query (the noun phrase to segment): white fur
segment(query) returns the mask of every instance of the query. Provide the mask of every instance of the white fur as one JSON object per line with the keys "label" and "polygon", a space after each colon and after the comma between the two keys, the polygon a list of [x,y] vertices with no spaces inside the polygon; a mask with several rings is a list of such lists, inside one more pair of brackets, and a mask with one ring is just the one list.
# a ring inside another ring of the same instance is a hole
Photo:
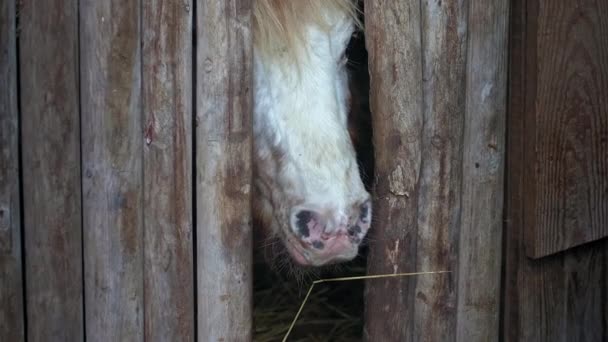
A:
{"label": "white fur", "polygon": [[347,130],[347,116],[348,78],[343,55],[354,28],[352,19],[344,14],[336,14],[328,21],[334,25],[329,32],[313,25],[305,29],[306,55],[298,56],[297,62],[283,61],[280,57],[270,60],[254,50],[254,131],[256,170],[255,185],[264,210],[272,213],[271,231],[286,239],[289,234],[282,230],[288,229],[293,208],[305,207],[322,213],[331,211],[334,217],[351,215],[351,206],[369,198],[360,178],[355,152]]}

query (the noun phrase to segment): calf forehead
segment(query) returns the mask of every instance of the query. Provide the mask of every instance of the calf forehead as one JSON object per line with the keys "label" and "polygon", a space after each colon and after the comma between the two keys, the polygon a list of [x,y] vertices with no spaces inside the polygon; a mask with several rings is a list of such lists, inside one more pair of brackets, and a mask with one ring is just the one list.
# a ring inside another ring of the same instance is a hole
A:
{"label": "calf forehead", "polygon": [[[363,187],[360,183],[354,150],[346,126],[347,108],[346,103],[347,81],[345,66],[337,63],[351,36],[354,26],[350,17],[345,15],[331,21],[333,25],[330,30],[312,27],[307,30],[310,55],[305,58],[298,59],[298,65],[288,65],[276,63],[276,59],[266,59],[264,54],[255,54],[254,74],[255,86],[254,126],[256,150],[259,159],[272,159],[274,163],[257,166],[271,168],[271,172],[259,173],[267,176],[280,178],[274,182],[292,189],[302,197],[326,196],[332,193],[339,197]],[[281,150],[281,159],[275,158],[270,151]],[[287,193],[290,189],[285,188],[281,190]],[[334,203],[339,200],[333,197]]]}
{"label": "calf forehead", "polygon": [[339,134],[345,131],[347,113],[346,100],[348,88],[345,67],[338,65],[332,53],[326,36],[324,44],[319,43],[319,47],[324,49],[323,53],[316,51],[306,61],[293,66],[291,72],[286,72],[285,65],[275,64],[256,55],[254,70],[255,83],[254,88],[255,99],[254,108],[254,129],[256,136],[265,136],[270,144],[284,146],[289,145],[291,149],[302,144],[314,144],[316,140],[321,139],[327,144],[341,144],[344,137]]}

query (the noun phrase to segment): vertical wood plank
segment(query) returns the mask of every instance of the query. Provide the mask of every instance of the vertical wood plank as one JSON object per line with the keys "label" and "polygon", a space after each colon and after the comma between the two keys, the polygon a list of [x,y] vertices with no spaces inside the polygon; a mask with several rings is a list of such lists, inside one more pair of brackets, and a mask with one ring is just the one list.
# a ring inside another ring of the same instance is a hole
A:
{"label": "vertical wood plank", "polygon": [[[370,241],[370,253],[368,259],[368,274],[410,272],[415,270],[417,227],[418,184],[420,175],[423,114],[423,100],[420,28],[421,24],[419,1],[365,1],[366,21],[366,41],[370,73],[370,105],[373,116],[373,138],[375,154],[375,178],[374,215],[381,219],[375,219]],[[367,341],[410,341],[414,339],[414,291],[416,283],[414,277],[367,281],[365,293],[366,302],[364,336]]]}
{"label": "vertical wood plank", "polygon": [[251,341],[252,315],[252,236],[250,212],[251,166],[252,57],[251,24],[251,0],[197,0],[196,5],[197,19],[196,104],[197,113],[196,142],[197,256],[198,298],[198,339],[213,341]]}
{"label": "vertical wood plank", "polygon": [[[526,116],[525,109],[530,98],[526,97],[526,85],[534,75],[528,75],[525,65],[530,62],[526,47],[528,43],[523,27],[532,27],[536,24],[527,17],[526,0],[513,0],[511,8],[510,63],[510,70],[508,130],[508,149],[506,213],[504,297],[502,337],[509,341],[562,341],[565,334],[563,321],[552,317],[563,317],[565,307],[561,299],[565,293],[563,278],[563,260],[556,258],[547,259],[540,263],[530,262],[526,256],[523,248],[525,231],[521,229],[526,208],[524,198],[530,194],[524,183],[527,174],[533,166],[526,164],[524,157],[528,148],[524,138]],[[551,290],[543,293],[544,284],[551,284]],[[530,18],[536,17],[533,13]]]}
{"label": "vertical wood plank", "polygon": [[[534,172],[536,154],[530,153],[529,126],[530,121],[534,122],[536,105],[545,107],[546,102],[536,103],[537,89],[550,89],[548,80],[564,86],[569,78],[557,72],[550,77],[538,77],[539,55],[546,52],[536,52],[539,45],[538,40],[552,39],[551,35],[539,34],[539,21],[544,20],[545,30],[564,37],[577,30],[552,30],[550,26],[563,26],[564,20],[552,20],[554,14],[541,19],[539,15],[547,12],[541,8],[539,1],[513,0],[511,10],[511,30],[510,87],[508,125],[508,162],[506,208],[506,226],[504,298],[502,338],[507,341],[608,341],[608,240],[602,240],[577,247],[567,251],[534,260],[527,256],[526,245],[530,216],[533,212],[528,204],[535,195],[529,184],[530,175]],[[570,8],[572,13],[570,24],[577,24],[589,29],[596,21],[588,19],[608,10],[607,1],[591,2],[579,2],[574,6],[570,7],[571,3],[546,1],[543,6],[553,7],[552,13],[564,13],[557,8]],[[552,68],[555,64],[575,66],[577,61],[569,59],[585,50],[576,48],[576,53],[565,53],[566,49],[561,46],[542,60],[543,68]],[[575,41],[588,39],[589,35],[575,35],[568,36]],[[591,11],[584,11],[589,4],[604,6]],[[579,66],[596,68],[597,64],[579,62]],[[601,70],[595,69],[592,73],[599,79]],[[588,87],[584,93],[590,95],[596,92]],[[606,50],[597,49],[595,53],[606,53]]]}
{"label": "vertical wood plank", "polygon": [[83,336],[81,232],[80,131],[78,78],[78,9],[76,0],[53,0],[49,1],[24,1],[20,8],[20,41],[21,106],[23,169],[23,196],[27,317],[28,327],[27,335],[29,341],[51,341],[82,340]]}
{"label": "vertical wood plank", "polygon": [[564,280],[566,296],[561,299],[565,302],[564,316],[565,320],[563,339],[567,341],[606,341],[608,337],[608,327],[605,322],[608,311],[607,301],[604,290],[608,285],[606,278],[608,267],[605,262],[608,249],[608,243],[602,241],[582,248],[576,249],[564,256]]}
{"label": "vertical wood plank", "polygon": [[457,309],[457,339],[461,341],[490,341],[498,339],[499,323],[503,220],[503,188],[505,144],[507,78],[507,56],[509,0],[484,1],[480,0],[469,0],[466,105],[464,140],[462,201],[458,287],[459,297]]}
{"label": "vertical wood plank", "polygon": [[536,196],[526,196],[526,205],[529,209],[524,222],[527,232],[526,251],[529,256],[537,258],[608,236],[608,100],[608,2],[587,0],[577,2],[539,1],[529,1],[529,6],[534,13],[534,31],[530,31],[530,53],[536,55],[537,65],[530,65],[528,71],[535,79],[528,89],[532,101],[526,109],[526,141],[531,147],[526,158],[536,166],[528,178],[527,186]]}
{"label": "vertical wood plank", "polygon": [[24,340],[24,320],[22,278],[20,196],[19,184],[18,129],[19,131],[17,96],[16,21],[15,15],[16,11],[14,0],[8,0],[0,3],[0,79],[4,81],[0,85],[0,340],[20,342]]}
{"label": "vertical wood plank", "polygon": [[367,281],[365,337],[370,340],[496,340],[498,333],[502,220],[502,181],[504,154],[504,126],[506,102],[506,47],[507,1],[494,2],[485,7],[473,1],[433,2],[435,1],[366,2],[366,27],[369,56],[376,165],[375,211],[377,216],[372,234],[368,272],[375,273],[440,270],[452,270],[452,274],[399,280]]}
{"label": "vertical wood plank", "polygon": [[86,336],[88,341],[141,341],[144,337],[143,318],[144,314],[143,243],[143,132],[141,99],[140,2],[116,0],[81,0],[80,5],[80,29],[82,120],[83,195]]}
{"label": "vertical wood plank", "polygon": [[[454,1],[422,1],[421,19],[423,87],[424,98],[423,105],[424,124],[422,129],[421,162],[417,219],[416,269],[420,271],[437,270],[458,270],[458,247],[460,227],[463,133],[465,112],[467,4],[465,0]],[[446,341],[454,339],[456,330],[457,276],[456,272],[448,275],[417,277],[415,291],[415,330],[414,341]]]}
{"label": "vertical wood plank", "polygon": [[194,341],[194,280],[192,226],[192,68],[192,4],[188,1],[173,1],[151,0],[143,2],[143,80],[144,138],[144,192],[145,298],[145,339],[152,341]]}

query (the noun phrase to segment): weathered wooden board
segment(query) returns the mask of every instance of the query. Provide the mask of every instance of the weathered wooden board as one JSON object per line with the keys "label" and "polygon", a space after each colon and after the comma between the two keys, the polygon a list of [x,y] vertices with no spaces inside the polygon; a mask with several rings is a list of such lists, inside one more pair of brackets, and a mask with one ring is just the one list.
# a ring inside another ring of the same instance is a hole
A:
{"label": "weathered wooden board", "polygon": [[420,271],[439,270],[452,270],[453,274],[437,276],[421,276],[416,279],[414,311],[414,341],[446,341],[454,339],[457,320],[455,310],[457,303],[457,292],[458,246],[460,227],[463,135],[465,112],[466,53],[467,1],[422,2],[421,12],[423,109],[424,123],[421,133],[421,167],[419,175],[417,217],[416,269]]}
{"label": "weathered wooden board", "polygon": [[140,2],[115,0],[110,1],[84,0],[80,2],[80,38],[82,119],[84,268],[86,335],[88,341],[141,341],[144,337],[143,175],[143,154],[144,136],[143,132],[141,99]]}
{"label": "weathered wooden board", "polygon": [[529,176],[526,180],[528,194],[524,199],[526,203],[525,224],[528,234],[526,238],[526,251],[529,256],[537,258],[604,237],[608,236],[608,102],[608,2],[587,0],[579,2],[551,1],[536,0],[528,2],[528,59],[526,84],[527,98],[525,143],[530,147],[525,157],[531,165]]}
{"label": "weathered wooden board", "polygon": [[[418,185],[421,168],[421,155],[423,115],[422,61],[421,54],[421,11],[419,1],[371,1],[365,1],[366,25],[366,41],[370,73],[370,105],[373,117],[375,160],[374,224],[371,233],[370,253],[368,259],[368,274],[415,272],[416,262],[417,217],[412,214],[417,212],[419,192]],[[364,337],[369,341],[410,341],[414,339],[414,309],[416,278],[400,278],[399,279],[371,280],[366,283],[365,297],[366,301]]]}
{"label": "weathered wooden board", "polygon": [[0,86],[0,341],[24,341],[24,324],[21,243],[20,205],[18,141],[18,129],[17,80],[15,0],[7,0],[0,3],[0,77],[1,81]]}
{"label": "weathered wooden board", "polygon": [[81,180],[79,99],[78,80],[78,2],[74,0],[24,1],[19,10],[19,35],[22,153],[23,201],[27,326],[27,336],[29,341],[75,341],[83,339],[83,311],[81,223]]}
{"label": "weathered wooden board", "polygon": [[[567,84],[569,79],[564,74],[556,73],[553,78],[547,78],[542,81],[529,68],[537,65],[537,39],[552,39],[551,35],[539,35],[536,26],[541,19],[539,9],[537,1],[513,0],[511,11],[511,38],[509,115],[508,126],[508,149],[506,213],[504,297],[502,338],[507,341],[608,341],[608,240],[603,240],[586,244],[561,253],[534,260],[526,256],[526,230],[530,228],[526,216],[530,208],[526,199],[533,189],[529,188],[528,179],[535,166],[528,153],[529,148],[526,120],[534,118],[535,112],[527,111],[535,105],[534,92],[527,87],[546,88],[552,83]],[[602,13],[607,13],[606,1],[595,2],[583,1],[576,10],[568,2],[562,1],[555,3],[546,0],[545,5],[553,6],[559,4],[559,13],[571,12],[571,24],[583,26],[590,29]],[[562,65],[569,58],[578,56],[579,50],[563,53],[562,49],[544,60],[543,68]],[[565,34],[576,30],[565,31],[560,34],[575,40],[586,41],[590,35],[600,38],[599,34]],[[590,95],[595,94],[601,89],[591,87],[584,91]],[[601,79],[600,73],[606,70],[596,69],[593,75],[596,79]],[[551,25],[561,27],[563,20],[555,20]],[[604,6],[589,10],[591,4]],[[597,68],[597,64],[589,64],[588,67]],[[552,102],[541,106],[553,106]],[[576,58],[572,62],[575,68]],[[580,44],[579,49],[586,45]]]}
{"label": "weathered wooden board", "polygon": [[196,184],[198,319],[198,339],[212,341],[246,341],[251,339],[252,316],[252,235],[250,214],[251,172],[252,52],[251,29],[251,0],[197,0],[196,5],[197,48],[196,76]]}
{"label": "weathered wooden board", "polygon": [[143,52],[143,75],[144,151],[144,214],[145,228],[144,241],[145,251],[144,324],[146,341],[194,341],[194,288],[192,200],[192,55],[192,6],[191,2],[151,0],[143,2]]}
{"label": "weathered wooden board", "polygon": [[477,1],[425,2],[403,0],[388,2],[366,1],[366,38],[370,59],[371,99],[374,127],[374,145],[376,153],[375,223],[372,233],[368,273],[451,270],[451,274],[398,280],[368,281],[366,293],[366,318],[365,337],[371,341],[446,340],[481,341],[497,339],[499,326],[504,146],[506,103],[506,74],[508,1],[482,3]]}
{"label": "weathered wooden board", "polygon": [[499,325],[503,222],[506,111],[509,0],[469,0],[467,61],[466,110],[464,136],[461,224],[459,247],[457,326],[457,341],[498,341]]}

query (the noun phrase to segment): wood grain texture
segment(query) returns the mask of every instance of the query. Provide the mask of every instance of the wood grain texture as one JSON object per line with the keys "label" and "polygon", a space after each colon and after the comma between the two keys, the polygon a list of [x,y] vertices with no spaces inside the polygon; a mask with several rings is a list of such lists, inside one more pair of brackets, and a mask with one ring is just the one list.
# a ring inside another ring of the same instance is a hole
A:
{"label": "wood grain texture", "polygon": [[[370,104],[373,120],[375,160],[374,227],[370,232],[370,253],[368,257],[368,274],[411,272],[416,270],[417,211],[419,192],[418,187],[421,168],[421,154],[423,119],[423,104],[420,3],[416,1],[365,1],[366,23],[366,39],[370,76]],[[414,307],[416,279],[411,278],[369,280],[366,284],[365,297],[366,303],[364,337],[367,341],[414,341],[415,316]]]}
{"label": "wood grain texture", "polygon": [[0,86],[0,340],[20,342],[25,338],[24,324],[22,270],[21,245],[21,217],[19,179],[18,133],[19,129],[18,118],[17,91],[16,29],[15,0],[8,0],[0,3],[0,77],[1,81]]}
{"label": "wood grain texture", "polygon": [[140,341],[144,339],[144,286],[143,213],[143,137],[141,86],[141,68],[140,1],[114,1],[82,0],[80,4],[80,45],[81,67],[83,186],[83,202],[86,336],[88,341]]}
{"label": "wood grain texture", "polygon": [[482,0],[469,0],[466,99],[466,110],[464,136],[461,226],[459,244],[460,249],[458,274],[457,341],[498,341],[499,324],[503,221],[506,111],[507,88],[508,28],[509,0],[486,1]]}
{"label": "wood grain texture", "polygon": [[[452,270],[453,274],[438,276],[423,276],[416,279],[414,311],[414,341],[447,341],[455,338],[457,320],[456,309],[458,297],[457,289],[458,247],[460,227],[463,134],[465,113],[467,0],[456,1],[422,1],[421,19],[423,90],[423,102],[424,124],[422,129],[421,162],[417,216],[416,269],[420,271],[439,270]],[[465,317],[457,317],[462,321]]]}
{"label": "wood grain texture", "polygon": [[[564,252],[535,260],[526,256],[526,237],[529,224],[526,220],[526,213],[529,209],[527,198],[533,189],[529,189],[528,178],[535,165],[529,158],[529,143],[526,122],[536,114],[528,110],[535,102],[535,88],[547,87],[547,80],[537,84],[536,74],[529,71],[537,65],[537,39],[551,39],[550,36],[538,35],[536,28],[539,13],[538,1],[513,0],[511,10],[511,31],[510,84],[508,132],[508,149],[506,213],[504,296],[502,338],[506,341],[604,341],[608,339],[608,241],[602,240],[577,247]],[[559,52],[559,56],[542,62],[551,64],[573,55]],[[555,74],[553,82],[567,84],[564,75]],[[606,13],[605,0],[594,4],[605,4],[597,10]],[[588,39],[587,35],[577,35],[576,39]],[[552,25],[561,26],[563,21],[555,21]],[[563,6],[570,3],[558,2]],[[535,87],[530,91],[529,86]]]}
{"label": "wood grain texture", "polygon": [[78,83],[78,4],[76,0],[53,0],[49,1],[24,1],[20,8],[20,85],[21,103],[23,196],[27,319],[27,336],[29,341],[74,341],[83,340],[81,215],[80,148],[80,130]]}
{"label": "wood grain texture", "polygon": [[194,279],[192,225],[192,67],[192,6],[190,2],[155,0],[143,2],[143,77],[144,140],[144,212],[145,230],[144,234],[145,256],[144,319],[145,339],[151,341],[194,341]]}
{"label": "wood grain texture", "polygon": [[525,197],[526,203],[525,224],[528,230],[526,251],[529,256],[537,258],[604,237],[608,236],[608,18],[608,3],[603,1],[562,2],[561,1],[528,1],[528,13],[534,13],[529,32],[528,71],[532,76],[527,78],[526,143],[534,148],[527,150],[526,159],[534,165],[527,183],[531,195]]}
{"label": "wood grain texture", "polygon": [[506,74],[508,1],[457,1],[447,2],[423,1],[404,1],[366,3],[366,38],[370,59],[371,103],[374,125],[374,145],[376,153],[375,215],[381,219],[375,221],[368,263],[368,273],[451,270],[451,274],[399,280],[368,281],[366,292],[366,317],[365,338],[371,341],[450,340],[475,341],[497,340],[500,294],[503,180],[506,98]]}
{"label": "wood grain texture", "polygon": [[208,341],[251,341],[252,317],[252,231],[250,214],[251,172],[252,52],[251,29],[251,0],[197,0],[196,5],[197,12],[196,111],[196,215],[197,219],[198,339]]}

